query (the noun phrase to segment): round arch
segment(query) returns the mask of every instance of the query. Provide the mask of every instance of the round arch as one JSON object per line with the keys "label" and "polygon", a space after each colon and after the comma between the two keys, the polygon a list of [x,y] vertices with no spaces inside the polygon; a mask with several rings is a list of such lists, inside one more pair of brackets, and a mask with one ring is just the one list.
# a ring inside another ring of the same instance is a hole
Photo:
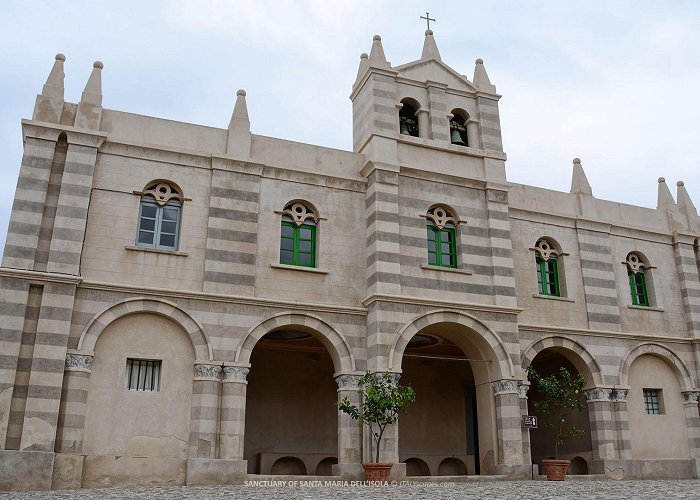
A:
{"label": "round arch", "polygon": [[650,354],[658,357],[665,361],[673,370],[676,374],[683,391],[694,390],[694,383],[690,372],[684,362],[671,350],[659,344],[653,343],[644,343],[630,350],[624,357],[621,364],[619,374],[619,382],[622,387],[629,387],[629,371],[632,364],[637,358],[645,354]]}
{"label": "round arch", "polygon": [[98,338],[107,326],[122,317],[138,313],[149,313],[159,315],[170,319],[184,329],[192,343],[197,360],[213,360],[211,345],[203,327],[201,323],[174,303],[165,300],[136,297],[123,300],[106,308],[92,318],[81,334],[78,346],[78,350],[93,351]]}
{"label": "round arch", "polygon": [[404,352],[411,338],[420,331],[430,326],[442,323],[452,323],[466,327],[477,333],[477,339],[469,339],[476,340],[484,348],[486,343],[488,347],[486,354],[490,357],[496,372],[490,375],[493,380],[515,377],[514,368],[509,353],[500,337],[487,326],[475,317],[462,312],[446,310],[436,310],[422,315],[410,321],[401,328],[397,337],[389,352],[388,366],[390,370],[400,372]]}
{"label": "round arch", "polygon": [[319,317],[308,313],[279,313],[259,323],[250,329],[236,350],[235,362],[239,363],[248,364],[254,347],[265,334],[280,328],[295,327],[312,335],[323,344],[331,356],[336,372],[341,373],[351,373],[355,371],[355,362],[348,342],[339,332]]}
{"label": "round arch", "polygon": [[[568,352],[560,353],[565,356],[587,380],[589,384],[598,387],[604,385],[604,379],[602,371],[598,363],[584,346],[575,341],[563,336],[552,335],[541,339],[531,344],[523,353],[521,365],[524,373],[538,353],[546,349],[557,348]],[[572,353],[576,356],[567,357],[567,353]]]}

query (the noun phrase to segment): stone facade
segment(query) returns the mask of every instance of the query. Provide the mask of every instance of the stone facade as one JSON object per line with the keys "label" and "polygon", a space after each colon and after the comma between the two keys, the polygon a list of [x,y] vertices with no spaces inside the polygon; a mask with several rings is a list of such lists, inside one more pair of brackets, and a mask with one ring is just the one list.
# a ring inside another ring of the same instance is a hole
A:
{"label": "stone facade", "polygon": [[471,81],[443,63],[430,30],[420,60],[396,67],[387,62],[379,36],[363,56],[351,95],[354,125],[352,153],[251,134],[244,92],[239,90],[229,128],[218,129],[120,112],[102,108],[101,63],[97,61],[78,105],[63,100],[63,56],[59,54],[30,120],[23,120],[24,152],[0,274],[0,327],[3,336],[0,375],[0,489],[40,489],[127,484],[195,484],[240,482],[249,474],[362,475],[361,463],[372,459],[371,434],[332,405],[340,398],[359,401],[357,378],[367,370],[394,373],[417,388],[418,400],[404,421],[387,430],[379,459],[396,463],[392,475],[505,474],[513,478],[532,476],[532,465],[547,457],[551,436],[521,428],[521,416],[531,413],[526,369],[569,367],[587,378],[587,410],[578,417],[588,437],[564,450],[578,473],[612,473],[629,477],[697,477],[700,472],[700,279],[700,218],[681,182],[675,201],[661,178],[657,210],[595,199],[579,159],[575,159],[570,194],[507,182],[497,94],[480,59]]}

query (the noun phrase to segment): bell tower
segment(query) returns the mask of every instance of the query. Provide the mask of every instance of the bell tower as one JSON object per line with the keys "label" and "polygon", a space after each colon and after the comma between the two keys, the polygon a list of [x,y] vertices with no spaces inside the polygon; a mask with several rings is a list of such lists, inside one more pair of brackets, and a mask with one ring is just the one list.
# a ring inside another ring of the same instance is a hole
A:
{"label": "bell tower", "polygon": [[[473,78],[470,80],[443,62],[432,31],[426,30],[421,59],[394,67],[387,61],[380,36],[375,35],[369,55],[362,53],[356,80],[350,97],[353,103],[353,148],[355,152],[366,154],[371,161],[431,170],[437,167],[442,173],[475,179],[505,181],[505,155],[503,151],[498,105],[500,96],[491,82],[481,59],[476,59]],[[415,148],[428,149],[435,152],[428,161],[425,153],[419,153]]]}

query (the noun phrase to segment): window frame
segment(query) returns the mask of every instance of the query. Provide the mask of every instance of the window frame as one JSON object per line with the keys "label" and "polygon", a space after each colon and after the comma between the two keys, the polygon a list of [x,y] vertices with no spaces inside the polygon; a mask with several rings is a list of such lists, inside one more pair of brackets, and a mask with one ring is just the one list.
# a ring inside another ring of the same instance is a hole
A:
{"label": "window frame", "polygon": [[[177,251],[179,247],[179,241],[182,212],[182,203],[176,199],[171,199],[163,204],[159,204],[151,194],[146,194],[141,197],[140,203],[135,245],[138,247],[147,248],[169,251]],[[163,220],[163,216],[166,210],[176,210],[176,215],[175,220]],[[152,243],[141,242],[141,232],[153,234]],[[163,231],[163,223],[173,222],[175,225],[174,233]],[[155,208],[155,217],[144,217],[144,207],[150,207]],[[144,229],[142,225],[144,220],[154,220],[154,230]],[[164,235],[173,236],[173,246],[163,244],[161,240]]]}
{"label": "window frame", "polygon": [[[558,254],[553,252],[552,252],[546,261],[538,252],[536,255],[537,277],[538,283],[538,293],[544,296],[561,297],[561,291],[559,275]],[[549,287],[554,287],[552,292]]]}
{"label": "window frame", "polygon": [[[289,215],[283,215],[280,226],[280,256],[279,260],[280,264],[287,265],[311,268],[316,268],[317,225],[314,221],[310,223],[305,221],[298,226]],[[310,241],[310,250],[302,250],[300,243]],[[292,248],[283,248],[283,240],[292,240]],[[301,255],[310,255],[311,263],[305,263],[301,261]],[[283,228],[288,227],[292,228],[292,233],[291,237],[285,235]],[[302,238],[302,230],[310,230],[310,238]],[[292,259],[284,259],[283,253],[292,251]]]}
{"label": "window frame", "polygon": [[[436,226],[433,221],[428,220],[426,226],[426,239],[428,255],[428,265],[454,269],[458,268],[457,258],[456,229],[452,224],[447,224],[441,229]],[[443,244],[448,244],[448,253],[443,252],[442,248]],[[449,264],[443,263],[445,255],[451,259]],[[430,242],[434,243],[434,250],[430,251]],[[443,241],[443,236],[447,236],[447,241]],[[434,254],[434,261],[430,260]],[[431,240],[431,234],[433,237]]]}
{"label": "window frame", "polygon": [[[160,380],[162,369],[162,360],[137,358],[127,358],[126,362],[125,381],[125,390],[137,392],[160,392]],[[135,366],[137,367],[135,388],[132,385],[132,378]],[[150,369],[150,383],[146,384],[149,371]],[[141,380],[141,372],[143,368],[143,380]]]}
{"label": "window frame", "polygon": [[651,307],[648,289],[646,282],[646,273],[643,268],[636,272],[628,268],[628,280],[630,288],[630,293],[632,301],[632,305],[642,307]]}
{"label": "window frame", "polygon": [[645,414],[650,415],[664,415],[662,393],[662,389],[654,388],[643,388],[643,399]]}

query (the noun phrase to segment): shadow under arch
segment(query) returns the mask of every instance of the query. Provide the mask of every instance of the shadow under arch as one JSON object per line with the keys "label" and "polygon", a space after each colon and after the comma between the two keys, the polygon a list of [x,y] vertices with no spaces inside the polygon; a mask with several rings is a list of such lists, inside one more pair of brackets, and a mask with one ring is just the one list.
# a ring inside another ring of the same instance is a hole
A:
{"label": "shadow under arch", "polygon": [[318,316],[307,313],[295,313],[283,312],[275,315],[259,323],[250,329],[240,343],[236,351],[235,359],[236,363],[249,364],[251,355],[255,346],[263,336],[277,329],[293,327],[314,337],[321,342],[331,356],[336,373],[351,373],[355,371],[355,361],[348,343],[344,336]]}
{"label": "shadow under arch", "polygon": [[571,362],[580,374],[584,376],[589,386],[598,387],[604,385],[604,379],[602,371],[598,363],[588,351],[587,349],[577,342],[566,337],[555,335],[551,335],[534,342],[524,351],[522,358],[521,366],[524,373],[538,354],[547,349],[552,349],[562,355]]}
{"label": "shadow under arch", "polygon": [[154,299],[138,297],[123,300],[104,309],[95,315],[88,323],[81,334],[78,344],[78,350],[85,351],[94,351],[96,342],[106,327],[120,318],[137,313],[150,313],[168,318],[183,328],[192,343],[195,354],[197,360],[213,360],[211,345],[202,324],[191,315],[172,302],[161,299]]}
{"label": "shadow under arch", "polygon": [[464,337],[461,333],[447,334],[443,335],[457,345],[466,354],[475,347],[480,357],[489,362],[489,371],[488,376],[491,381],[508,378],[515,376],[514,366],[505,345],[498,335],[478,319],[466,313],[448,310],[435,310],[422,315],[408,322],[399,330],[398,335],[388,354],[388,366],[390,370],[400,372],[404,352],[411,338],[418,333],[428,328],[442,324],[449,324],[456,325],[461,329],[469,329],[477,334]]}
{"label": "shadow under arch", "polygon": [[649,342],[640,345],[630,350],[624,357],[621,363],[619,374],[619,382],[622,387],[629,387],[629,371],[632,364],[638,357],[646,354],[650,354],[659,357],[668,364],[677,376],[683,391],[688,391],[694,389],[694,384],[691,373],[683,361],[672,351],[666,347],[656,343]]}

